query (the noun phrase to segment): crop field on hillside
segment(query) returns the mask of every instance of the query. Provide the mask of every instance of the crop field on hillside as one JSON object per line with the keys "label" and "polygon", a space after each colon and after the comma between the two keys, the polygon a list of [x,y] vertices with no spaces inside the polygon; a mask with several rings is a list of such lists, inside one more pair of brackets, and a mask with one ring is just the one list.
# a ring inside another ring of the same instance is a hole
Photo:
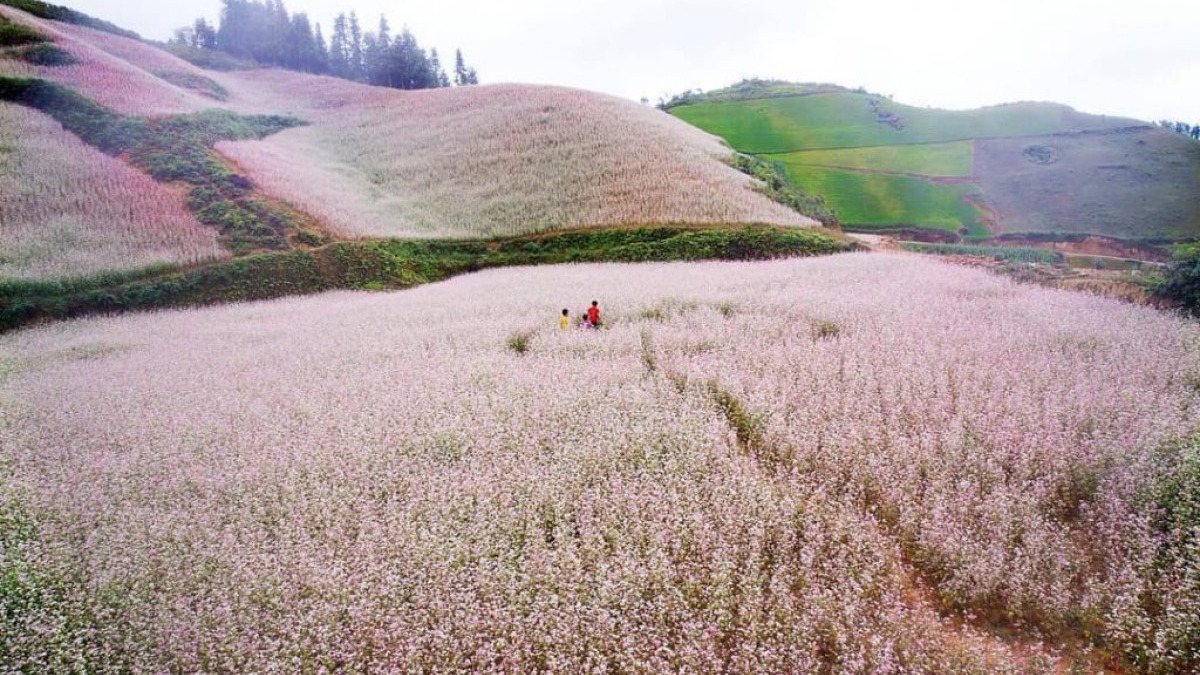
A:
{"label": "crop field on hillside", "polygon": [[[1200,565],[1186,514],[1200,506],[1200,452],[1194,439],[1200,395],[1200,332],[1194,324],[1144,308],[1031,286],[906,255],[853,254],[820,259],[746,264],[583,265],[491,271],[397,294],[351,294],[57,324],[0,337],[0,579],[0,646],[14,670],[36,672],[88,660],[94,672],[698,672],[1050,673],[1063,638],[1087,633],[1144,672],[1187,672],[1198,664]],[[605,329],[559,332],[556,319],[564,305],[575,313],[594,297],[601,301]]]}
{"label": "crop field on hillside", "polygon": [[[0,75],[43,78],[74,89],[91,99],[122,114],[133,115],[157,115],[192,112],[215,106],[212,98],[172,84],[146,70],[162,67],[160,55],[173,59],[161,51],[129,39],[82,27],[39,19],[7,6],[0,6],[0,14],[18,23],[29,26],[75,58],[77,63],[64,66],[36,66],[22,61],[0,57]],[[98,43],[108,44],[113,42],[130,43],[141,47],[137,60],[141,66],[93,46]]]}
{"label": "crop field on hillside", "polygon": [[334,79],[265,71],[223,74],[220,78],[244,112],[284,111],[313,122],[312,126],[284,133],[262,142],[223,143],[217,148],[269,191],[326,220],[347,236],[505,236],[560,228],[629,224],[758,222],[809,227],[815,223],[753,191],[750,179],[721,161],[730,154],[714,138],[653,109],[608,96],[572,89],[519,85],[501,85],[415,92],[370,88]]}
{"label": "crop field on hillside", "polygon": [[968,183],[935,183],[908,176],[860,172],[790,163],[790,156],[782,159],[789,178],[807,191],[823,195],[836,212],[841,223],[859,228],[878,228],[917,227],[937,229],[952,233],[963,233],[969,236],[988,236],[988,231],[981,219],[984,213],[967,201],[966,197],[978,194],[978,188]]}
{"label": "crop field on hillside", "polygon": [[876,147],[816,150],[808,150],[782,154],[765,154],[760,156],[770,160],[784,162],[790,165],[800,165],[834,167],[875,172],[901,173],[933,177],[971,177],[974,141],[957,141],[944,143],[880,146]]}
{"label": "crop field on hillside", "polygon": [[83,276],[106,271],[135,269],[161,263],[193,263],[225,256],[217,242],[216,231],[203,226],[185,209],[183,193],[153,181],[149,176],[63,132],[59,124],[50,117],[18,105],[0,102],[0,279],[45,279]]}
{"label": "crop field on hillside", "polygon": [[1114,128],[1138,123],[1130,120],[1082,114],[1060,105],[1033,103],[1010,104],[967,111],[954,111],[908,106],[875,96],[855,93],[838,93],[796,97],[688,105],[671,109],[671,114],[725,139],[737,150],[756,154],[789,152],[799,150],[840,148],[954,141],[975,138],[1039,135],[1073,130]]}
{"label": "crop field on hillside", "polygon": [[850,92],[676,106],[670,113],[724,139],[736,150],[783,163],[798,188],[825,197],[843,226],[861,230],[893,225],[958,232],[964,227],[971,238],[1014,233],[1093,234],[1132,240],[1188,239],[1200,232],[1200,206],[1193,189],[1200,177],[1200,146],[1189,140],[1134,120],[1078,113],[1064,106],[1040,103],[1009,104],[968,111],[951,111],[905,106],[880,97]]}
{"label": "crop field on hillside", "polygon": [[1051,136],[977,141],[974,173],[991,206],[1005,216],[998,220],[998,232],[1037,232],[1100,233],[1127,239],[1184,239],[1200,235],[1200,202],[1196,190],[1200,182],[1200,144],[1157,128],[1123,133]]}

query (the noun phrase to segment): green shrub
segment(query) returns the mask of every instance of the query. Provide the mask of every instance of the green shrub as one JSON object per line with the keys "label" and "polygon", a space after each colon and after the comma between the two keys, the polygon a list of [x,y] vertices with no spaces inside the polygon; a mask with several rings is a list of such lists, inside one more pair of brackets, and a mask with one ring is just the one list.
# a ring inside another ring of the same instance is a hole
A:
{"label": "green shrub", "polygon": [[223,86],[209,78],[188,73],[165,71],[156,71],[154,74],[161,79],[177,86],[203,94],[219,101],[224,101],[228,100],[229,92]]}
{"label": "green shrub", "polygon": [[1164,278],[1152,289],[1155,295],[1180,305],[1183,310],[1194,315],[1200,315],[1200,242],[1194,242],[1189,244],[1181,245],[1176,248],[1174,259],[1167,269]]}
{"label": "green shrub", "polygon": [[260,68],[260,64],[253,61],[238,58],[218,50],[201,49],[176,43],[157,43],[156,46],[198,67],[214,71],[227,72]]}
{"label": "green shrub", "polygon": [[817,221],[828,227],[836,227],[838,223],[837,216],[822,196],[803,192],[788,178],[785,167],[780,163],[768,161],[753,155],[735,153],[732,165],[742,172],[760,181],[759,191],[769,198]]}
{"label": "green shrub", "polygon": [[529,351],[532,334],[529,332],[518,332],[509,336],[506,342],[507,347],[518,355],[524,355]]}
{"label": "green shrub", "polygon": [[965,244],[902,242],[901,245],[903,249],[913,252],[938,255],[956,255],[990,257],[1000,261],[1013,262],[1055,264],[1062,262],[1063,258],[1061,253],[1036,248],[1012,246],[994,246]]}
{"label": "green shrub", "polygon": [[14,56],[32,64],[41,66],[60,67],[72,65],[78,62],[73,55],[49,43],[37,43],[12,52]]}
{"label": "green shrub", "polygon": [[136,40],[141,38],[137,33],[117,27],[113,24],[63,6],[54,5],[36,0],[0,0],[0,4],[7,5],[21,10],[40,18],[54,20],[84,26]]}
{"label": "green shrub", "polygon": [[840,326],[836,322],[825,320],[818,320],[813,325],[813,334],[815,340],[831,340],[840,336],[841,332]]}
{"label": "green shrub", "polygon": [[46,38],[32,28],[11,21],[0,15],[0,47],[11,47],[46,42]]}

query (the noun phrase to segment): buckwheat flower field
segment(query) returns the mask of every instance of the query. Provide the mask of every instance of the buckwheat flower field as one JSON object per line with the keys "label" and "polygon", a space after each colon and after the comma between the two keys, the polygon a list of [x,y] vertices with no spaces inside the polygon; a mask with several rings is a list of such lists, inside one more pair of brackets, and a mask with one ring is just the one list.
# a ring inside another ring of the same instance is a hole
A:
{"label": "buckwheat flower field", "polygon": [[225,74],[220,78],[240,112],[287,112],[314,123],[259,141],[221,143],[216,147],[268,191],[325,220],[345,236],[505,236],[558,228],[609,224],[762,222],[801,227],[817,224],[755,191],[751,179],[721,161],[732,154],[717,139],[658,110],[606,95],[559,87],[524,85],[494,85],[408,92],[363,86],[337,79],[271,71]]}
{"label": "buckwheat flower field", "polygon": [[[1196,532],[1161,526],[1189,465],[1200,481],[1196,441],[1200,387],[1200,328],[1168,314],[1087,296],[1043,289],[911,256],[853,254],[817,259],[751,263],[576,266],[495,270],[394,294],[344,293],[218,308],[77,321],[0,335],[0,576],[11,587],[0,610],[0,649],[8,672],[87,672],[320,673],[345,672],[1028,673],[1100,666],[1061,647],[1083,640],[1140,672],[1189,672],[1196,665],[1200,568]],[[558,331],[560,309],[578,312],[595,297],[602,304],[604,329]]]}
{"label": "buckwheat flower field", "polygon": [[153,181],[149,176],[63,132],[51,117],[22,106],[0,102],[0,278],[43,279],[71,277],[165,263],[191,263],[228,256],[217,243],[216,232],[201,225],[185,208],[183,193]]}
{"label": "buckwheat flower field", "polygon": [[[19,60],[0,57],[0,75],[42,78],[73,89],[92,100],[117,112],[128,115],[162,115],[197,111],[215,106],[213,101],[172,84],[158,76],[157,72],[188,71],[203,72],[155,48],[124,38],[87,28],[41,19],[7,6],[0,6],[0,16],[33,28],[78,61],[68,66],[35,66]],[[95,45],[130,45],[125,49],[111,48],[107,51]],[[165,66],[164,61],[182,65],[172,68]]]}

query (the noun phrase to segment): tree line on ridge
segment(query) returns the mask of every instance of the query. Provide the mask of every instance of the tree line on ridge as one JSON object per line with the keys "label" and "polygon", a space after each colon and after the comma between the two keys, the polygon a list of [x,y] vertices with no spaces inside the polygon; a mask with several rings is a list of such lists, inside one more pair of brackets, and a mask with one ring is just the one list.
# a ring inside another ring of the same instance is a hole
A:
{"label": "tree line on ridge", "polygon": [[336,17],[330,38],[326,41],[321,25],[312,23],[306,13],[289,14],[282,0],[223,0],[219,23],[216,27],[203,18],[196,19],[192,25],[176,30],[172,43],[202,50],[220,51],[235,57],[307,73],[330,75],[367,84],[402,89],[419,89],[479,84],[475,68],[466,65],[460,49],[456,51],[452,77],[447,72],[435,48],[426,52],[406,26],[395,36],[385,16],[381,16],[376,32],[364,31],[355,12],[341,13]]}

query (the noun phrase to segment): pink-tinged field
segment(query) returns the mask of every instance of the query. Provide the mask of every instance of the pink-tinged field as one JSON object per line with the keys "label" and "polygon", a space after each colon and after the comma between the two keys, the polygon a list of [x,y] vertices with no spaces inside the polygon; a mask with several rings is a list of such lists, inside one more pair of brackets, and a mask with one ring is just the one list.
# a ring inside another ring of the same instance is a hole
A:
{"label": "pink-tinged field", "polygon": [[42,78],[70,88],[102,105],[125,115],[161,115],[196,111],[216,106],[213,100],[168,82],[154,73],[184,73],[201,75],[206,73],[162,51],[136,41],[95,30],[54,21],[43,20],[11,7],[0,6],[0,14],[15,22],[32,27],[78,61],[74,65],[55,67],[37,66],[18,60],[0,57],[0,75]]}
{"label": "pink-tinged field", "polygon": [[50,117],[26,107],[0,102],[0,278],[44,279],[82,276],[107,271],[132,269],[160,263],[192,263],[225,256],[212,229],[204,227],[185,209],[183,193],[153,181],[149,176],[63,132],[61,126]]}
{"label": "pink-tinged field", "polygon": [[[752,264],[566,266],[492,271],[395,294],[338,294],[224,308],[77,321],[0,337],[0,518],[11,524],[0,563],[15,581],[0,640],[15,671],[86,661],[97,671],[242,673],[367,672],[1016,673],[1097,664],[1062,646],[1085,634],[1141,661],[1134,672],[1185,672],[1196,660],[1200,567],[1196,556],[1158,557],[1175,533],[1156,528],[1154,503],[1177,441],[1198,431],[1200,328],[1165,314],[1096,298],[1042,289],[910,256],[854,255]],[[558,332],[561,307],[577,312],[594,297],[603,306],[606,330]]]}
{"label": "pink-tinged field", "polygon": [[0,59],[0,75],[48,78],[125,115],[152,116],[226,106],[243,113],[292,114],[311,124],[261,141],[222,143],[217,149],[266,191],[315,216],[343,236],[501,236],[580,227],[661,224],[767,223],[810,228],[818,223],[772,201],[755,190],[753,181],[726,164],[732,153],[714,137],[657,110],[622,99],[580,90],[532,85],[499,85],[405,92],[279,70],[220,73],[204,71],[150,45],[90,29],[37,19],[12,8],[0,8],[0,14],[34,27],[80,61],[68,67],[40,67],[12,59]]}
{"label": "pink-tinged field", "polygon": [[722,162],[731,154],[717,139],[654,109],[618,98],[574,89],[527,85],[498,85],[409,92],[367,87],[340,80],[273,71],[226,74],[219,79],[233,94],[231,100],[241,111],[292,113],[314,124],[260,141],[223,143],[217,148],[272,193],[321,218],[346,236],[476,236],[511,235],[565,228],[623,224],[761,222],[810,227],[817,224],[753,191],[750,179]]}

